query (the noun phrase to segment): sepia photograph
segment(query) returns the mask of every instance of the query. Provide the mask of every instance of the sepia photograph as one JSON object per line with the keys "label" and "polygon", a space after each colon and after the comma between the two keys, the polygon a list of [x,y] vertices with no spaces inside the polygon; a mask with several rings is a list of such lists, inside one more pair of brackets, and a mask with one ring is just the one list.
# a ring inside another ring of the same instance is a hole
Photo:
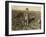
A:
{"label": "sepia photograph", "polygon": [[33,6],[18,6],[12,5],[12,29],[13,31],[20,30],[32,30],[37,29],[41,29],[41,7]]}
{"label": "sepia photograph", "polygon": [[[6,35],[13,35],[14,36],[14,35],[23,35],[23,34],[26,35],[26,34],[30,34],[31,35],[32,34],[33,35],[33,34],[44,34],[45,32],[44,30],[45,30],[45,17],[44,17],[45,16],[45,3],[36,3],[36,2],[34,3],[34,2],[19,2],[19,1],[18,2],[17,1],[13,1],[11,2],[11,1],[8,1],[6,2],[6,15],[5,16],[6,16],[6,23],[7,25],[6,25]],[[7,32],[9,32],[7,33]],[[8,31],[7,31],[8,30]]]}

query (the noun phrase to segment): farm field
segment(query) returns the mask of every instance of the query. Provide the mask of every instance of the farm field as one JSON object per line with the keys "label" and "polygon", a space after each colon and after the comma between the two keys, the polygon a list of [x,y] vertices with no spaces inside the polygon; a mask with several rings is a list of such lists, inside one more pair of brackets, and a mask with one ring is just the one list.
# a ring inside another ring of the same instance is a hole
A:
{"label": "farm field", "polygon": [[41,12],[39,11],[28,11],[28,9],[26,10],[12,10],[12,29],[13,31],[20,30],[32,30],[37,29],[41,29]]}

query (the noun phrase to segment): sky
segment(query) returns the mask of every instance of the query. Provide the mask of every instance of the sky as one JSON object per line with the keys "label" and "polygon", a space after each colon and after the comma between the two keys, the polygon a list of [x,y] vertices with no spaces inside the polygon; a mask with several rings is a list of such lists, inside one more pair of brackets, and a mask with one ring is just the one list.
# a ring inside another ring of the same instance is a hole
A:
{"label": "sky", "polygon": [[26,10],[27,7],[29,10],[30,11],[41,11],[41,7],[33,6],[18,6],[12,5],[12,9],[17,10]]}

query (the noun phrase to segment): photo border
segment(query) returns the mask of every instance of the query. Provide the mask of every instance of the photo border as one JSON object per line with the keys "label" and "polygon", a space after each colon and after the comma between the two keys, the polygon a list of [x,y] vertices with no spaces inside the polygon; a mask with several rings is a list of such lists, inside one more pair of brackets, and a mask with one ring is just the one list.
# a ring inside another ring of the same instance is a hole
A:
{"label": "photo border", "polygon": [[[35,2],[27,2],[17,1],[5,1],[5,36],[13,36],[24,35],[29,35],[40,34],[45,34],[45,3],[41,3]],[[40,33],[32,33],[20,34],[15,34],[9,35],[9,4],[10,2],[13,3],[22,3],[33,4],[39,4],[44,6],[44,10],[43,8],[44,12],[44,20],[43,18],[44,22],[44,32]]]}

